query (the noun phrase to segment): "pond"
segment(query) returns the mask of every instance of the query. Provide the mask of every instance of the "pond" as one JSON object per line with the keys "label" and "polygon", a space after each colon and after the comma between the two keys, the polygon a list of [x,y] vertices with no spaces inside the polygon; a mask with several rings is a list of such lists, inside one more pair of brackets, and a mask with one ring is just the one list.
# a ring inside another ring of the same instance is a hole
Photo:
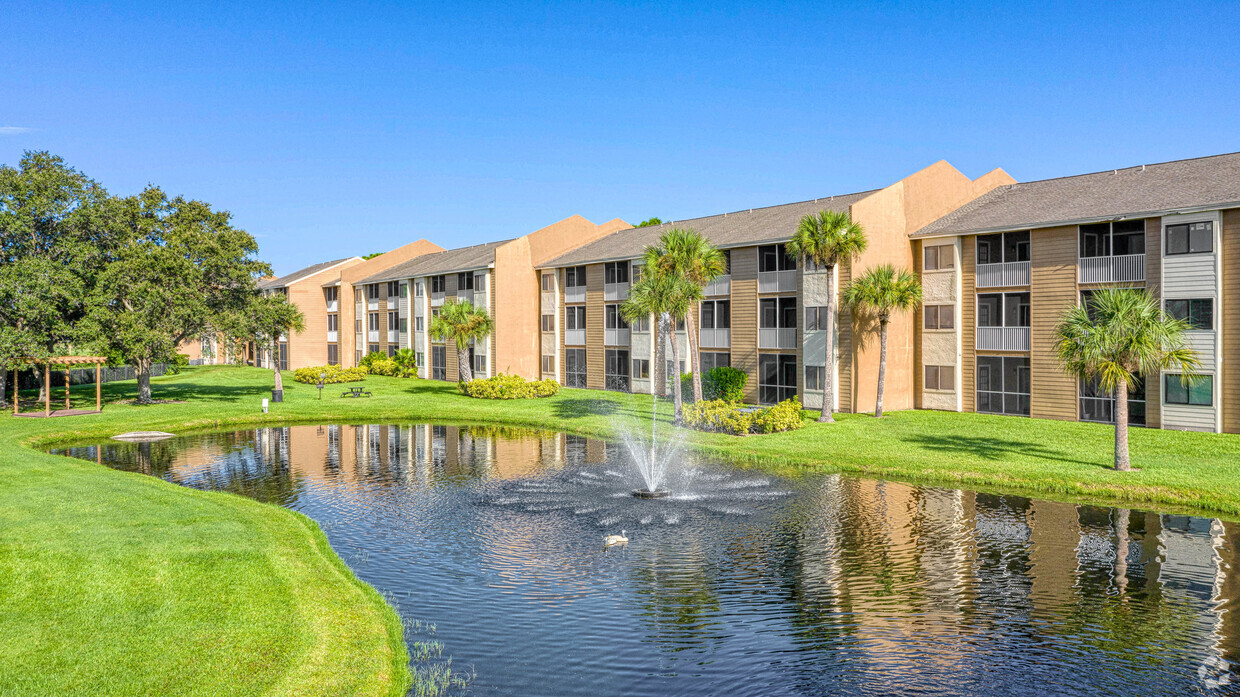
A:
{"label": "pond", "polygon": [[[684,456],[671,470],[668,499],[642,500],[629,495],[641,483],[624,447],[564,434],[415,424],[295,426],[198,435],[139,445],[115,442],[56,451],[197,488],[228,491],[301,511],[319,522],[340,557],[399,609],[419,672],[447,667],[469,684],[459,691],[484,695],[813,695],[1238,694],[1234,665],[1240,651],[1239,525],[1211,519],[1070,504],[834,475],[806,476],[791,480]],[[601,537],[623,530],[629,544],[604,548]]]}

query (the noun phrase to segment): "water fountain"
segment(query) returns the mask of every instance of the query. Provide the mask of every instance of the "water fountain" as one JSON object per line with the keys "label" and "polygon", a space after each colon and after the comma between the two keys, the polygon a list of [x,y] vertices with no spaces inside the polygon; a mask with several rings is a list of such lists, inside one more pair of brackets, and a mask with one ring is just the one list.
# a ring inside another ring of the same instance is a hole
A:
{"label": "water fountain", "polygon": [[665,487],[669,466],[680,454],[681,438],[666,439],[661,449],[657,435],[657,427],[658,395],[652,395],[652,414],[649,440],[647,443],[640,435],[641,429],[630,429],[627,436],[623,439],[633,462],[642,477],[645,487],[633,490],[631,495],[644,499],[659,499],[668,497],[670,493]]}

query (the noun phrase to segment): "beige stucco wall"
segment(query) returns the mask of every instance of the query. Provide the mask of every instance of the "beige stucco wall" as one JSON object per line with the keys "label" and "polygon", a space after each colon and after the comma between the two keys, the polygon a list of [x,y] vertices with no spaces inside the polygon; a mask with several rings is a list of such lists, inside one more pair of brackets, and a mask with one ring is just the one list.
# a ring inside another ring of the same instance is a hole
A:
{"label": "beige stucco wall", "polygon": [[[340,355],[341,364],[346,367],[355,365],[355,327],[354,284],[366,278],[422,255],[442,251],[443,248],[425,239],[421,239],[381,255],[352,265],[340,272],[338,278],[340,282],[339,300],[340,306],[339,333]],[[325,278],[321,283],[330,279]]]}

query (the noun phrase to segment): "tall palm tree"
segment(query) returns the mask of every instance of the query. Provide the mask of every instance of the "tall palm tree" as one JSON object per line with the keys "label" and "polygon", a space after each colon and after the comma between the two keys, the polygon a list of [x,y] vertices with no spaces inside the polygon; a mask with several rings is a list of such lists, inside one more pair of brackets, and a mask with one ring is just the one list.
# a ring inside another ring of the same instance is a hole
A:
{"label": "tall palm tree", "polygon": [[[726,260],[724,254],[694,229],[671,228],[663,234],[656,248],[659,252],[655,261],[661,270],[680,276],[698,288],[700,296],[707,285],[726,271]],[[689,304],[685,318],[692,375],[694,401],[702,401],[702,392],[698,333],[693,316],[693,308],[699,306],[700,298]]]}
{"label": "tall palm tree", "polygon": [[922,301],[922,288],[915,274],[906,269],[897,269],[889,263],[867,271],[848,286],[841,294],[843,303],[854,311],[872,313],[877,316],[880,326],[880,358],[875,411],[875,417],[882,417],[886,369],[889,321],[893,312],[914,310]]}
{"label": "tall palm tree", "polygon": [[787,255],[797,259],[805,268],[811,262],[827,271],[827,297],[824,321],[826,332],[824,364],[823,403],[818,422],[833,423],[832,413],[835,398],[834,363],[834,299],[832,295],[832,284],[838,265],[853,260],[865,250],[868,241],[861,225],[853,221],[848,213],[823,210],[816,214],[807,215],[802,218],[795,233],[786,246]]}
{"label": "tall palm tree", "polygon": [[1131,469],[1128,442],[1128,394],[1141,375],[1158,376],[1164,370],[1173,370],[1182,374],[1186,385],[1191,381],[1200,365],[1195,352],[1186,343],[1187,323],[1168,316],[1160,308],[1157,300],[1142,289],[1107,289],[1093,292],[1087,304],[1074,306],[1063,313],[1055,330],[1055,350],[1062,368],[1066,373],[1085,380],[1097,380],[1101,388],[1115,397],[1114,469],[1125,472]]}
{"label": "tall palm tree", "polygon": [[[653,315],[656,346],[661,346],[664,322],[669,322],[671,327],[671,347],[674,365],[680,366],[680,348],[675,336],[675,320],[683,317],[694,298],[693,286],[682,277],[662,270],[656,264],[651,266],[650,261],[657,261],[658,250],[648,249],[645,256],[646,266],[641,278],[631,286],[629,297],[619,308],[620,313],[627,321],[638,321]],[[682,388],[679,373],[673,381],[674,418],[677,423],[681,423],[683,400]],[[660,358],[656,356],[654,378],[657,384],[663,372]]]}
{"label": "tall palm tree", "polygon": [[471,302],[450,298],[440,307],[440,314],[432,319],[428,330],[431,335],[452,342],[456,345],[458,354],[458,382],[463,383],[472,380],[472,367],[470,363],[469,345],[471,341],[482,341],[494,330],[494,322],[485,309],[474,306]]}

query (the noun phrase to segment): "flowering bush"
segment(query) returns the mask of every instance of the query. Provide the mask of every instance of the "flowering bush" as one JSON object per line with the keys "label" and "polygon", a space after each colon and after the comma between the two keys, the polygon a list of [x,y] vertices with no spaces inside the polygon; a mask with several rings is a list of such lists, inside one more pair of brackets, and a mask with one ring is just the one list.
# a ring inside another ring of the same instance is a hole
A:
{"label": "flowering bush", "polygon": [[345,369],[337,365],[328,365],[324,366],[299,368],[294,373],[294,381],[309,384],[317,384],[320,373],[324,374],[324,384],[333,384],[350,382],[363,381],[368,373],[367,369],[361,366],[354,368]]}
{"label": "flowering bush", "polygon": [[737,403],[718,399],[685,405],[684,416],[686,425],[697,430],[742,435],[753,433],[771,433],[798,429],[804,427],[800,405],[794,398],[764,409],[757,409]]}
{"label": "flowering bush", "polygon": [[459,392],[468,396],[483,399],[529,399],[551,397],[559,392],[559,384],[553,380],[528,381],[517,375],[501,374],[490,378],[473,380],[458,385]]}
{"label": "flowering bush", "polygon": [[770,433],[794,430],[802,428],[804,424],[801,404],[792,398],[756,413],[753,424],[753,431],[760,433]]}

